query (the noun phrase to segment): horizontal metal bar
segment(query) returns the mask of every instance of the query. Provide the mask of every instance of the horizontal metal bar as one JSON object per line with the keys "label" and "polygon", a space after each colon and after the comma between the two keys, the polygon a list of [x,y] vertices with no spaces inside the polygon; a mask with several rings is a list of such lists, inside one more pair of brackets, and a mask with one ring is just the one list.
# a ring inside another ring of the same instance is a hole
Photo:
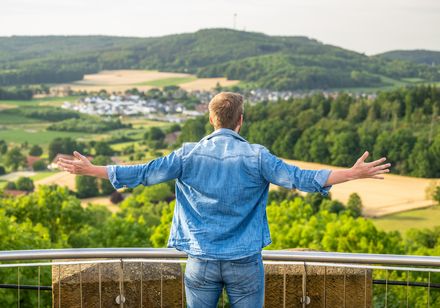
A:
{"label": "horizontal metal bar", "polygon": [[[0,263],[0,268],[34,267],[65,265],[92,264],[101,264],[120,263],[121,259],[125,263],[145,263],[178,264],[186,263],[188,261],[182,258],[176,259],[169,259],[131,258],[119,258],[117,259],[100,259],[86,260],[64,261],[39,262],[23,263]],[[364,269],[379,270],[412,271],[410,272],[433,272],[440,273],[440,268],[416,267],[389,266],[343,263],[304,262],[298,261],[273,261],[263,260],[263,264],[282,265],[303,265],[323,267],[339,267]]]}
{"label": "horizontal metal bar", "polygon": [[[171,248],[81,248],[77,249],[62,249],[40,250],[27,250],[5,251],[0,252],[0,261],[46,260],[52,260],[94,258],[157,258],[168,258],[175,259],[188,257],[185,253]],[[263,250],[263,259],[270,261],[290,261],[313,262],[341,263],[364,264],[387,264],[392,265],[423,266],[440,267],[440,257],[403,255],[378,254],[345,253],[327,252],[301,251]]]}
{"label": "horizontal metal bar", "polygon": [[403,286],[418,287],[428,287],[436,289],[440,289],[440,283],[431,283],[429,284],[425,282],[409,282],[405,281],[381,280],[373,280],[373,284],[384,285],[388,284],[389,285]]}
{"label": "horizontal metal bar", "polygon": [[[383,280],[373,280],[373,284],[381,285],[385,285],[387,284],[389,285],[400,286],[421,287],[428,287],[435,289],[440,289],[440,283],[433,283],[429,284],[425,282],[413,282],[401,281],[387,280],[389,281]],[[19,288],[25,290],[37,290],[39,289],[43,291],[51,291],[53,287],[49,286],[26,285],[22,285],[18,286],[17,284],[0,284],[0,289],[17,289]]]}
{"label": "horizontal metal bar", "polygon": [[52,290],[52,287],[50,286],[45,286],[29,285],[25,285],[7,284],[0,284],[0,289],[16,289],[33,290],[37,290],[39,289],[44,291],[48,291]]}

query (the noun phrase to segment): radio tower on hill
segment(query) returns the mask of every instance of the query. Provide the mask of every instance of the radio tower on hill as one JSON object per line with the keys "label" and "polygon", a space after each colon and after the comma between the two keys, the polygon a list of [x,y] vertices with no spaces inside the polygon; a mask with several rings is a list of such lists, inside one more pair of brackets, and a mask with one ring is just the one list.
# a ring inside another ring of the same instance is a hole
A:
{"label": "radio tower on hill", "polygon": [[234,13],[233,16],[233,29],[236,30],[236,27],[237,23],[236,25],[237,19],[237,13]]}

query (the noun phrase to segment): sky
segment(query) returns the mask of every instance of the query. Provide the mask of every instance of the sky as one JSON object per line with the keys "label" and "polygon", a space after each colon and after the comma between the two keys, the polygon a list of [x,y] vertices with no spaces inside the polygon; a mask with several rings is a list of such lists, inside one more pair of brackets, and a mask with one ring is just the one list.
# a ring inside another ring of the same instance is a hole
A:
{"label": "sky", "polygon": [[145,37],[197,31],[206,28],[234,28],[234,13],[236,17],[235,29],[260,32],[272,35],[306,36],[320,41],[370,55],[396,49],[427,49],[440,51],[440,0],[251,0],[163,0],[159,1],[143,0],[0,0],[0,36],[23,35],[90,35],[94,34]]}

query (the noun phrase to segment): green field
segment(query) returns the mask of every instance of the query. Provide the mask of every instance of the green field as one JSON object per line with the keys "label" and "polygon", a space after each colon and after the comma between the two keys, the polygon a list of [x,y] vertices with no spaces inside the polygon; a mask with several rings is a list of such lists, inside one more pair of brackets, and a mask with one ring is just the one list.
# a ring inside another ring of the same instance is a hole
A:
{"label": "green field", "polygon": [[62,105],[63,102],[67,101],[71,102],[79,99],[81,97],[75,96],[68,96],[66,97],[54,97],[40,98],[29,100],[0,100],[0,106],[3,105],[8,105],[18,107],[32,106],[43,105],[58,106]]}
{"label": "green field", "polygon": [[23,114],[19,112],[19,108],[11,108],[13,109],[0,110],[0,125],[13,125],[17,124],[18,125],[34,123],[41,123],[42,121],[38,119],[35,119],[24,116]]}
{"label": "green field", "polygon": [[408,211],[400,213],[384,216],[380,218],[371,219],[375,226],[385,231],[399,231],[403,235],[411,228],[421,229],[426,228],[432,228],[436,226],[440,226],[440,206],[435,206],[427,208],[416,210]]}
{"label": "green field", "polygon": [[372,87],[368,87],[346,88],[340,88],[330,89],[333,91],[339,91],[355,93],[375,93],[379,91],[384,91],[391,90],[397,88],[409,86],[413,86],[422,84],[431,85],[440,85],[440,83],[436,83],[428,82],[420,78],[403,78],[402,80],[398,80],[381,75],[375,75],[380,77],[382,82],[389,84],[385,86]]}
{"label": "green field", "polygon": [[42,172],[38,172],[33,176],[30,178],[34,181],[36,181],[41,180],[55,174],[59,172],[60,171],[40,171]]}
{"label": "green field", "polygon": [[4,140],[9,143],[20,143],[27,142],[30,144],[47,145],[54,139],[58,137],[70,137],[76,139],[81,139],[92,137],[93,135],[80,132],[60,132],[56,131],[36,130],[29,129],[23,128],[9,128],[5,129],[0,129],[0,140]]}
{"label": "green field", "polygon": [[190,76],[188,77],[174,77],[161,79],[153,80],[142,83],[137,84],[135,84],[140,86],[144,85],[157,87],[161,87],[177,85],[193,81],[197,79],[197,77]]}

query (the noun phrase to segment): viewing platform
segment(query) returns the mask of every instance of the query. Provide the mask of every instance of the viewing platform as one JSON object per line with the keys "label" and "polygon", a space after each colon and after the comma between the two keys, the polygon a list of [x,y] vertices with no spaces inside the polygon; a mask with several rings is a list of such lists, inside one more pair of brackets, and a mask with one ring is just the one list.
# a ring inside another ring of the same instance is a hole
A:
{"label": "viewing platform", "polygon": [[[98,248],[96,249],[61,249],[4,251],[0,252],[0,292],[10,298],[15,298],[16,307],[185,307],[184,280],[184,269],[187,255],[174,249],[134,248]],[[265,271],[265,307],[411,307],[415,305],[410,295],[413,290],[423,290],[424,297],[417,297],[417,305],[430,307],[432,294],[440,289],[440,281],[435,281],[431,278],[440,272],[440,257],[343,253],[288,250],[263,250],[263,256]],[[219,307],[230,307],[225,291],[219,301]],[[389,295],[391,288],[400,290],[404,298]]]}

